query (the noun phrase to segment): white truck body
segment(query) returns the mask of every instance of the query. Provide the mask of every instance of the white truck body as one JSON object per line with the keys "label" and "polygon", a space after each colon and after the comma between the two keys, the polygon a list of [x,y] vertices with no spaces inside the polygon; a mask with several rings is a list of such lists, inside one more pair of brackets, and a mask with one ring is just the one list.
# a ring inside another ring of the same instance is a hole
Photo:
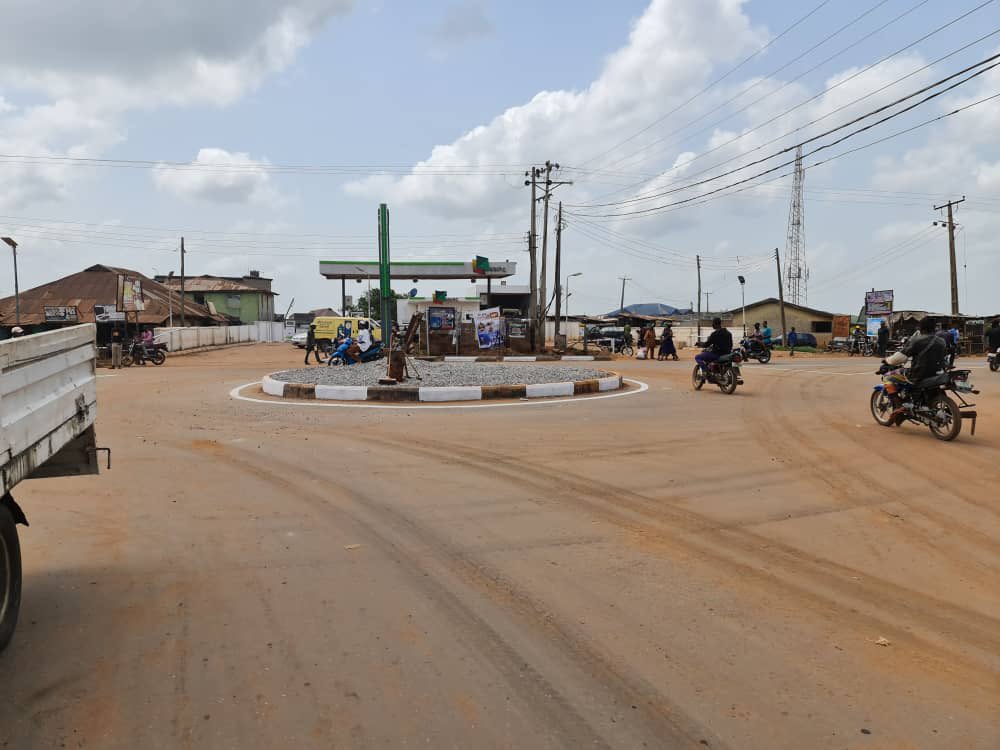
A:
{"label": "white truck body", "polygon": [[85,324],[0,342],[0,495],[8,493],[20,481],[31,477],[91,474],[97,471],[93,428],[96,417],[96,363],[95,325]]}

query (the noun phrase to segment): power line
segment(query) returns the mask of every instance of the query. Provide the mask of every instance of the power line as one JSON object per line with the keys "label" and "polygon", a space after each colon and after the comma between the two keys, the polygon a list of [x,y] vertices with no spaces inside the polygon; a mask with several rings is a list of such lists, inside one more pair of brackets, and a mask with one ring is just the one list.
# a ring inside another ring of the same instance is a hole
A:
{"label": "power line", "polygon": [[[947,82],[978,68],[982,69],[955,83],[918,101],[911,105],[822,147],[813,150],[810,154],[837,144],[844,140],[901,115],[966,83],[1000,65],[996,60],[1000,60],[1000,54],[996,54],[883,105],[841,124],[760,158],[708,178],[683,184],[667,190],[606,203],[578,204],[566,204],[574,208],[592,208],[627,205],[651,200],[719,180],[797,149],[805,145],[819,140],[892,108],[906,101],[938,87]],[[712,167],[696,174],[702,174],[716,167]]]}

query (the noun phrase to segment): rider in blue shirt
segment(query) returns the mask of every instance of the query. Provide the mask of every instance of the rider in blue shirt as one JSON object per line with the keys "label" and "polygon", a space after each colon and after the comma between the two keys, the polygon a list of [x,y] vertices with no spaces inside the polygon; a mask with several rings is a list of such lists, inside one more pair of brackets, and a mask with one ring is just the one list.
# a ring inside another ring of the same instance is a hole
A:
{"label": "rider in blue shirt", "polygon": [[767,321],[764,321],[763,326],[762,334],[764,346],[770,347],[772,343],[772,330],[769,326]]}

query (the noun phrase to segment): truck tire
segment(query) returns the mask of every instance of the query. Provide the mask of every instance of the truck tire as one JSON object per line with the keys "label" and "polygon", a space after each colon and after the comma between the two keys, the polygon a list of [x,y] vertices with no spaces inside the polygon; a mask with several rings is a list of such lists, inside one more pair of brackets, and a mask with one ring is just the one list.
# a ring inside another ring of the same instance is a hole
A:
{"label": "truck tire", "polygon": [[19,613],[21,594],[21,562],[19,542],[13,517],[7,507],[0,505],[0,653],[7,646],[13,636]]}

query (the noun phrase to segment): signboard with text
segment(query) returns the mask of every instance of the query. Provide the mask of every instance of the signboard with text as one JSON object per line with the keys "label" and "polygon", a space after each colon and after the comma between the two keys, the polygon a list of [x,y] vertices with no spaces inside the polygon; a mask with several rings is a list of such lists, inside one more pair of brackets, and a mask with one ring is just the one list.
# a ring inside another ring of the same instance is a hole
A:
{"label": "signboard with text", "polygon": [[122,274],[118,276],[118,290],[117,309],[126,313],[133,312],[143,311],[145,308],[142,289],[142,283],[141,279]]}
{"label": "signboard with text", "polygon": [[873,291],[865,293],[865,303],[866,315],[871,316],[882,316],[891,314],[893,307],[894,295],[892,290]]}
{"label": "signboard with text", "polygon": [[450,331],[455,329],[456,321],[456,308],[452,307],[428,307],[428,325],[430,331]]}
{"label": "signboard with text", "polygon": [[502,320],[499,307],[472,312],[472,316],[478,343],[479,349],[489,349],[498,346],[501,340],[501,324]]}
{"label": "signboard with text", "polygon": [[75,306],[44,306],[44,312],[45,322],[66,323],[77,323],[79,320],[78,308]]}
{"label": "signboard with text", "polygon": [[119,312],[114,304],[106,305],[94,305],[95,320],[97,323],[122,322],[126,319],[124,312]]}

